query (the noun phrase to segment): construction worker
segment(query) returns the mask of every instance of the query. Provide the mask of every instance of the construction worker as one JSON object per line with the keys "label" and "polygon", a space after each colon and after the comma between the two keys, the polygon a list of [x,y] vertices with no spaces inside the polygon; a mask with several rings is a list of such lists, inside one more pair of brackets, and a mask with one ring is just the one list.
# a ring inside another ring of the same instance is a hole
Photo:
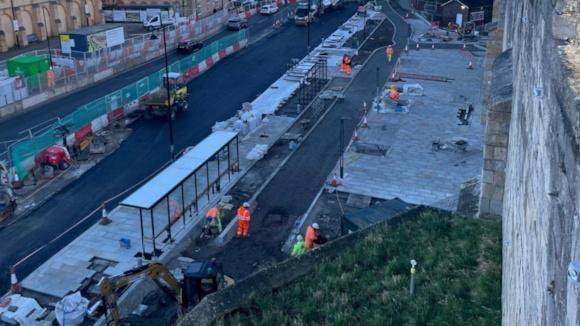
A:
{"label": "construction worker", "polygon": [[389,98],[394,102],[397,104],[398,104],[400,99],[400,95],[398,91],[396,86],[391,86],[389,94]]}
{"label": "construction worker", "polygon": [[216,226],[217,226],[218,231],[220,234],[222,230],[220,210],[218,206],[212,206],[208,211],[206,215],[206,219],[207,223],[210,227],[215,225]]}
{"label": "construction worker", "polygon": [[343,72],[347,74],[348,75],[350,75],[351,71],[351,66],[352,58],[349,56],[345,54],[342,59],[341,64],[341,72]]}
{"label": "construction worker", "polygon": [[387,59],[388,57],[388,62],[391,62],[392,60],[392,56],[393,58],[394,51],[391,45],[390,45],[386,48],[385,52],[386,50]]}
{"label": "construction worker", "polygon": [[350,75],[351,73],[351,68],[352,58],[350,56],[346,55],[345,56],[345,71],[347,75]]}
{"label": "construction worker", "polygon": [[292,249],[291,256],[296,257],[303,254],[306,250],[306,247],[304,239],[302,236],[303,235],[297,235],[296,240],[297,240]]}
{"label": "construction worker", "polygon": [[314,223],[308,227],[306,233],[305,242],[306,250],[308,251],[312,250],[319,237],[319,230],[320,228],[318,223]]}
{"label": "construction worker", "polygon": [[249,208],[250,206],[248,202],[244,202],[242,206],[240,206],[237,212],[238,222],[237,236],[240,237],[248,237],[249,235],[250,217],[250,213]]}

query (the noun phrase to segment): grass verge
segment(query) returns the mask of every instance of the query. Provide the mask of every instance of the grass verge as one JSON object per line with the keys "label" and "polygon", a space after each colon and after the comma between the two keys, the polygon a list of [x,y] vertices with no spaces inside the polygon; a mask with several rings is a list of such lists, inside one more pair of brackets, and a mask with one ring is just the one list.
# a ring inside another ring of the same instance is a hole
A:
{"label": "grass verge", "polygon": [[[363,240],[334,259],[322,262],[313,273],[271,293],[252,296],[242,308],[220,319],[215,325],[444,325],[501,325],[501,222],[496,221],[468,219],[434,211],[426,211],[416,218],[391,227],[379,227]],[[410,279],[410,259],[418,260],[414,296],[409,295]]]}

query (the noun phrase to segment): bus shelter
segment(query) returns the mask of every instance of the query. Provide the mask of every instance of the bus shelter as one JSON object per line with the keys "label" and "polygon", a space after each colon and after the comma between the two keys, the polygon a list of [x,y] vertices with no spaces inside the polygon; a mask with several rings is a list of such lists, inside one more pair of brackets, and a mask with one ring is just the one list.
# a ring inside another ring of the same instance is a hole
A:
{"label": "bus shelter", "polygon": [[192,223],[200,208],[221,191],[222,186],[229,183],[233,174],[239,171],[239,147],[238,134],[234,132],[219,131],[211,134],[194,147],[187,151],[178,159],[122,201],[120,205],[137,210],[140,221],[141,235],[142,257],[149,259],[153,256],[159,256],[162,252],[162,243],[172,242],[174,233],[184,228],[187,223]]}

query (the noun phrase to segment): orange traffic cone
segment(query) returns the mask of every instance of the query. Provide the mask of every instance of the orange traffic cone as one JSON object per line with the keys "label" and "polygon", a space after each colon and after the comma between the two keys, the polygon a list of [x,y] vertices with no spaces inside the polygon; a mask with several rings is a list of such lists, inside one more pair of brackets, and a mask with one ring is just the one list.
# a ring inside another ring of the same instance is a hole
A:
{"label": "orange traffic cone", "polygon": [[23,187],[23,185],[19,178],[18,174],[15,170],[14,173],[14,177],[12,183],[13,188],[15,189],[19,189]]}
{"label": "orange traffic cone", "polygon": [[419,43],[417,43],[416,46],[416,50],[419,51],[420,47]]}
{"label": "orange traffic cone", "polygon": [[364,114],[361,127],[364,128],[369,128],[368,123],[367,116],[365,115]]}
{"label": "orange traffic cone", "polygon": [[108,213],[106,209],[105,203],[103,203],[102,206],[102,217],[99,223],[99,224],[103,225],[107,225],[111,223],[113,221],[108,217]]}
{"label": "orange traffic cone", "polygon": [[10,292],[13,293],[20,293],[22,290],[21,286],[17,278],[16,274],[16,270],[14,266],[12,266],[11,268],[10,266],[11,281]]}
{"label": "orange traffic cone", "polygon": [[467,69],[471,70],[472,68],[473,70],[473,65],[472,61],[469,61]]}
{"label": "orange traffic cone", "polygon": [[355,141],[359,141],[359,139],[360,139],[358,135],[357,129],[355,126],[354,131],[354,133],[352,137],[352,141],[357,142]]}
{"label": "orange traffic cone", "polygon": [[342,182],[341,181],[336,175],[337,174],[334,174],[331,182],[331,186],[333,187],[337,187],[342,186]]}

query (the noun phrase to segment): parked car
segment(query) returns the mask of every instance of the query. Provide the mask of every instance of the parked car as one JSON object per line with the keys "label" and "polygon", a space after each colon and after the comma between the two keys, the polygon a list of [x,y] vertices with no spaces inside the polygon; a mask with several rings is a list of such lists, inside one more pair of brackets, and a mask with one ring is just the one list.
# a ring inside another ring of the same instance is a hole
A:
{"label": "parked car", "polygon": [[178,42],[177,52],[181,52],[186,53],[191,53],[195,52],[199,50],[203,47],[203,43],[193,39],[183,39]]}
{"label": "parked car", "polygon": [[278,6],[274,3],[270,4],[267,4],[262,6],[260,10],[260,14],[267,15],[273,14],[277,12],[278,12],[279,9]]}
{"label": "parked car", "polygon": [[247,19],[234,16],[229,19],[227,25],[227,29],[236,31],[247,28],[248,24]]}

